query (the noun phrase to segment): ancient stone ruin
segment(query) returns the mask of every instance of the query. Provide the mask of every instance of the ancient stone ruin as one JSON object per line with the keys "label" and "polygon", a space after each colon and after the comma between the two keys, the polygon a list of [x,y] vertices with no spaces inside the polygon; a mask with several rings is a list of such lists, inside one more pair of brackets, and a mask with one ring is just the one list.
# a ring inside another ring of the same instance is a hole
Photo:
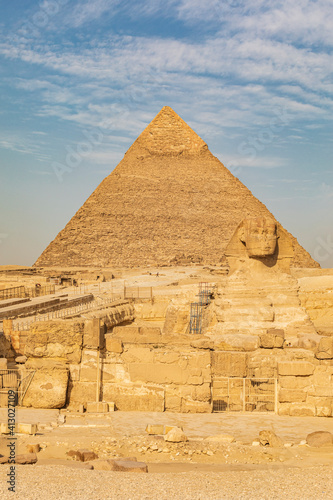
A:
{"label": "ancient stone ruin", "polygon": [[106,412],[113,409],[205,413],[220,411],[257,412],[274,412],[281,415],[331,417],[333,413],[333,274],[331,270],[323,270],[255,197],[209,151],[206,145],[170,108],[163,108],[128,151],[119,165],[102,183],[26,274],[33,282],[55,280],[54,275],[66,274],[52,295],[32,298],[17,297],[0,302],[0,320],[4,321],[0,345],[1,405],[5,405],[9,389],[17,389],[20,405],[37,408],[66,408],[76,411]]}

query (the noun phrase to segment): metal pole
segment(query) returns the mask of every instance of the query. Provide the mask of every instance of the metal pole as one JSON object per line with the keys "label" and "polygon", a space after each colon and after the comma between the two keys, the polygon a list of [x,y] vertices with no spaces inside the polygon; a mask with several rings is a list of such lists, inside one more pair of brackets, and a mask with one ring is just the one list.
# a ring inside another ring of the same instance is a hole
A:
{"label": "metal pole", "polygon": [[96,396],[96,402],[98,403],[100,399],[100,388],[101,384],[100,363],[100,351],[98,346],[97,351],[97,377]]}

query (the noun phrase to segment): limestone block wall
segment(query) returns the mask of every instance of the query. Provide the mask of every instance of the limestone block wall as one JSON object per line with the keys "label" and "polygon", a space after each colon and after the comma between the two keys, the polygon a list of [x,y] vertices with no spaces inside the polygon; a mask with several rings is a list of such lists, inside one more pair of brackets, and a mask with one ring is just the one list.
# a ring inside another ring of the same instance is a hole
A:
{"label": "limestone block wall", "polygon": [[[112,334],[106,334],[105,350],[101,357],[102,385],[101,394],[102,400],[115,402],[117,408],[121,410],[167,411],[190,412],[211,412],[211,343],[202,343],[202,339],[197,336],[174,336],[162,335],[160,329],[155,327],[129,327],[116,327]],[[70,388],[68,401],[70,405],[85,401],[94,401],[96,397],[97,365],[97,351],[87,349],[83,349],[82,356],[82,361],[78,370],[71,374]],[[196,346],[195,341],[200,341]]]}

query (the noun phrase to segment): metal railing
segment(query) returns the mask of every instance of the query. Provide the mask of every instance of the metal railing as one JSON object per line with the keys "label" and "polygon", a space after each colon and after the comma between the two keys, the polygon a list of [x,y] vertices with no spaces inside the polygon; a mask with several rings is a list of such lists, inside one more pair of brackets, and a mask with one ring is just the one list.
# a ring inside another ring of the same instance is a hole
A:
{"label": "metal railing", "polygon": [[0,370],[0,386],[2,387],[0,390],[0,407],[8,407],[8,391],[14,391],[16,395],[16,403],[18,406],[22,406],[24,397],[33,378],[35,371],[29,370],[20,371],[16,369],[10,369],[6,370]]}
{"label": "metal railing", "polygon": [[278,399],[278,389],[277,378],[249,378],[227,377],[222,377],[217,379],[213,380],[212,387],[213,412],[233,411],[248,412],[272,412],[277,413]]}
{"label": "metal railing", "polygon": [[25,331],[29,330],[32,323],[42,321],[46,321],[67,318],[80,315],[81,313],[96,309],[100,309],[105,306],[107,306],[112,303],[123,299],[122,295],[113,295],[112,297],[104,299],[97,297],[92,301],[84,303],[74,306],[34,316],[27,319],[23,321],[15,320],[13,322],[12,331]]}
{"label": "metal railing", "polygon": [[50,295],[55,293],[55,285],[44,285],[46,286],[41,286],[27,287],[23,286],[13,287],[1,290],[0,291],[0,300],[6,300],[16,298],[33,298],[41,296]]}

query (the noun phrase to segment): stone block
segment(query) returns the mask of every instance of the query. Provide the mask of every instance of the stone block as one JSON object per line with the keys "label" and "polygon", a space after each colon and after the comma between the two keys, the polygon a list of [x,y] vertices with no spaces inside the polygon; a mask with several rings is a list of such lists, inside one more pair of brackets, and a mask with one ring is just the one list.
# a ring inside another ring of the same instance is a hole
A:
{"label": "stone block", "polygon": [[273,431],[268,430],[264,430],[259,432],[259,436],[260,444],[263,446],[268,446],[273,447],[282,448],[284,447],[284,443],[282,439],[277,436]]}
{"label": "stone block", "polygon": [[177,365],[158,364],[148,363],[133,363],[129,365],[129,371],[131,382],[137,382],[161,384],[185,384],[188,379],[188,373]]}
{"label": "stone block", "polygon": [[212,369],[213,375],[219,376],[234,377],[245,377],[247,374],[247,354],[243,353],[213,351],[212,356]]}
{"label": "stone block", "polygon": [[117,409],[123,411],[147,411],[164,412],[164,390],[161,388],[153,387],[145,384],[139,385],[103,384],[103,400],[108,401],[114,401]]}
{"label": "stone block", "polygon": [[279,380],[280,387],[284,389],[303,389],[311,386],[312,382],[313,382],[312,377],[307,377],[285,376],[280,376],[278,380]]}
{"label": "stone block", "polygon": [[25,364],[27,360],[27,357],[23,355],[24,356],[19,356],[15,358],[15,362],[18,364]]}
{"label": "stone block", "polygon": [[333,443],[333,436],[330,432],[324,431],[317,431],[312,433],[308,434],[306,440],[308,445],[312,447],[318,447],[331,446]]}
{"label": "stone block", "polygon": [[26,448],[27,448],[28,453],[36,453],[36,454],[40,452],[40,444],[27,444]]}
{"label": "stone block", "polygon": [[109,411],[109,407],[108,403],[104,402],[87,402],[86,405],[86,412],[89,413],[108,413]]}
{"label": "stone block", "polygon": [[35,372],[24,398],[23,402],[23,406],[37,408],[63,408],[66,403],[68,380],[69,371],[65,369],[61,370],[55,369],[53,370],[39,370]]}
{"label": "stone block", "polygon": [[215,339],[214,346],[215,350],[227,351],[231,351],[248,352],[255,351],[259,346],[259,341],[258,336],[242,334],[226,334],[220,335]]}
{"label": "stone block", "polygon": [[317,360],[318,359],[333,359],[333,337],[321,337],[316,355]]}
{"label": "stone block", "polygon": [[181,411],[184,413],[211,413],[212,411],[212,406],[209,402],[190,401],[182,399],[182,404]]}
{"label": "stone block", "polygon": [[316,412],[316,410],[314,406],[310,405],[300,405],[294,404],[296,405],[291,405],[290,408],[289,415],[292,416],[315,416]]}
{"label": "stone block", "polygon": [[291,402],[291,403],[298,402],[302,402],[306,401],[306,393],[303,391],[299,390],[281,389],[279,392],[279,401],[280,403],[284,403]]}
{"label": "stone block", "polygon": [[196,349],[207,350],[214,350],[214,342],[208,339],[201,339],[193,341],[190,343],[191,347],[192,347]]}
{"label": "stone block", "polygon": [[148,473],[148,467],[146,463],[142,462],[131,461],[121,460],[114,460],[113,462],[113,466],[112,470],[114,471],[121,472],[131,472],[144,473]]}
{"label": "stone block", "polygon": [[189,441],[188,440],[188,439],[181,428],[177,427],[173,427],[164,437],[164,440],[168,442],[172,442],[176,443]]}
{"label": "stone block", "polygon": [[96,382],[71,382],[70,380],[68,390],[68,400],[70,405],[77,403],[88,402],[92,402],[96,401]]}
{"label": "stone block", "polygon": [[210,402],[211,398],[211,388],[210,384],[206,383],[199,386],[192,388],[191,393],[191,399],[195,401],[206,402]]}
{"label": "stone block", "polygon": [[[115,470],[114,466],[115,460],[113,459],[106,459],[104,460],[95,460],[93,463],[93,469],[96,470],[104,470],[111,471]],[[122,458],[121,461],[132,462],[137,462],[137,459],[134,457],[125,457],[127,458]]]}
{"label": "stone block", "polygon": [[73,458],[77,461],[86,462],[98,459],[98,455],[94,452],[90,450],[86,449],[81,449],[77,450],[71,450],[67,452],[68,456]]}
{"label": "stone block", "polygon": [[333,410],[333,406],[316,406],[316,416],[319,417],[331,417],[332,415]]}
{"label": "stone block", "polygon": [[164,433],[164,425],[162,424],[148,424],[146,427],[145,431],[150,435],[163,435]]}
{"label": "stone block", "polygon": [[123,344],[121,340],[117,338],[110,334],[106,334],[105,337],[105,347],[107,351],[112,353],[121,354],[123,351]]}
{"label": "stone block", "polygon": [[285,361],[281,362],[281,360],[278,364],[278,371],[279,375],[286,376],[311,376],[314,372],[315,366],[309,362],[303,361],[291,361],[287,362]]}
{"label": "stone block", "polygon": [[133,363],[153,363],[154,361],[154,352],[152,349],[144,347],[128,347],[125,351],[122,356],[122,360],[126,363],[132,364]]}
{"label": "stone block", "polygon": [[260,347],[272,349],[273,348],[281,348],[283,347],[285,335],[284,334],[284,330],[278,329],[268,329],[266,333],[260,335]]}
{"label": "stone block", "polygon": [[164,363],[169,364],[178,363],[180,359],[180,353],[172,351],[164,351],[164,349],[163,348],[163,352],[156,352],[155,355],[155,362],[158,363]]}
{"label": "stone block", "polygon": [[79,381],[80,379],[80,365],[78,364],[71,364],[68,366],[69,370],[69,376],[71,381]]}
{"label": "stone block", "polygon": [[90,349],[96,349],[104,347],[104,335],[106,331],[105,323],[98,318],[93,318],[85,321],[84,329],[83,342],[83,347]]}
{"label": "stone block", "polygon": [[29,453],[25,454],[17,455],[15,458],[15,463],[18,464],[35,464],[37,461],[37,455],[34,453]]}
{"label": "stone block", "polygon": [[77,320],[60,320],[58,321],[49,321],[37,322],[32,324],[26,340],[25,355],[29,357],[42,358],[56,358],[65,360],[71,363],[80,363],[84,329],[84,322]]}
{"label": "stone block", "polygon": [[192,368],[206,368],[211,366],[211,353],[212,352],[209,351],[205,352],[201,352],[195,353],[190,356],[189,357],[189,366]]}
{"label": "stone block", "polygon": [[5,358],[0,358],[0,370],[7,370],[7,359]]}
{"label": "stone block", "polygon": [[220,434],[218,435],[210,436],[205,439],[205,441],[221,443],[225,443],[229,444],[235,441],[235,440],[234,436],[227,434]]}
{"label": "stone block", "polygon": [[37,424],[19,423],[17,423],[16,430],[17,428],[17,433],[23,434],[34,435],[37,433],[38,428]]}
{"label": "stone block", "polygon": [[172,394],[166,392],[165,397],[165,410],[168,411],[180,412],[181,410],[182,399],[180,396]]}

